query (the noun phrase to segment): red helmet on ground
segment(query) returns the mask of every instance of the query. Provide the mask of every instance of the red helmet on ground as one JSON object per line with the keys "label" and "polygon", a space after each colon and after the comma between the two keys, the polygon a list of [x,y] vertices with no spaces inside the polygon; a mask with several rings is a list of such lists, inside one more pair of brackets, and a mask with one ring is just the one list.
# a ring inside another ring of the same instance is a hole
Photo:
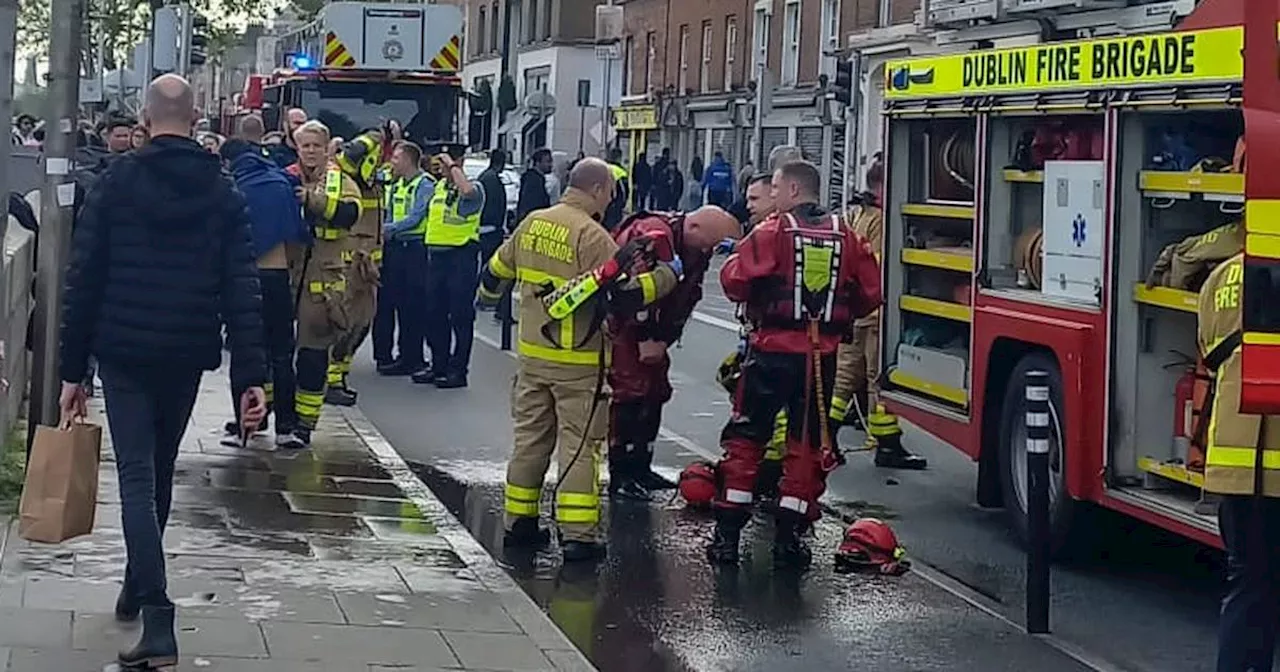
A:
{"label": "red helmet on ground", "polygon": [[837,572],[875,571],[883,574],[900,575],[909,569],[910,563],[905,559],[905,549],[899,544],[895,534],[889,526],[881,520],[873,518],[861,518],[854,522],[847,530],[835,556],[835,567]]}
{"label": "red helmet on ground", "polygon": [[699,508],[705,508],[710,506],[716,494],[716,481],[715,468],[711,463],[703,461],[697,461],[686,466],[682,471],[679,478],[678,487],[680,493],[690,507]]}

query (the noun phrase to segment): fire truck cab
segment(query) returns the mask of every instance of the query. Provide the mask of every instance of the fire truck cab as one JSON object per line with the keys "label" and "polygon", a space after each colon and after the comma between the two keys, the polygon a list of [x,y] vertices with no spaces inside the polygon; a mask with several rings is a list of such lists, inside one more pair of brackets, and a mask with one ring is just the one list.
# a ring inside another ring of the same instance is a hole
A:
{"label": "fire truck cab", "polygon": [[[1257,284],[1245,288],[1257,304],[1274,303],[1280,286],[1280,246],[1255,245],[1263,234],[1280,236],[1280,212],[1257,197],[1280,198],[1280,172],[1266,165],[1267,136],[1274,135],[1277,81],[1275,30],[1253,29],[1254,50],[1245,57],[1246,26],[1277,26],[1277,0],[1208,0],[1174,32],[1054,43],[917,58],[886,65],[884,314],[882,329],[883,401],[889,409],[968,454],[979,463],[978,498],[983,505],[1004,505],[1017,531],[1026,533],[1025,373],[1048,371],[1051,388],[1051,523],[1057,543],[1064,542],[1079,502],[1093,502],[1210,544],[1218,544],[1216,509],[1201,493],[1204,445],[1202,408],[1208,381],[1197,346],[1197,291],[1212,266],[1248,248]],[[1247,368],[1245,376],[1280,384],[1280,326],[1276,308],[1259,308],[1251,343],[1271,349],[1253,357],[1277,366]],[[1244,171],[1244,147],[1254,147],[1253,173]]]}
{"label": "fire truck cab", "polygon": [[367,128],[376,128],[393,119],[402,125],[405,137],[425,147],[456,142],[461,81],[458,77],[463,19],[460,7],[447,4],[414,5],[352,2],[333,2],[324,6],[314,21],[278,39],[276,51],[277,67],[263,86],[264,115],[269,128],[278,126],[283,111],[296,106],[327,125],[334,136],[350,139]]}

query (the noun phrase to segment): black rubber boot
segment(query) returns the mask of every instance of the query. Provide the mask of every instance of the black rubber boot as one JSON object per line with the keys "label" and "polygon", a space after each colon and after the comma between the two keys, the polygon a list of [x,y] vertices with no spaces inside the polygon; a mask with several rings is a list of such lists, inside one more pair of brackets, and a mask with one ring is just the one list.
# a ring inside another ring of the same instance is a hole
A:
{"label": "black rubber boot", "polygon": [[130,649],[119,653],[118,661],[123,668],[129,670],[145,670],[176,666],[178,662],[178,651],[175,633],[175,610],[173,606],[143,606],[141,610],[142,632],[138,643]]}
{"label": "black rubber boot", "polygon": [[587,562],[598,560],[606,556],[606,547],[601,543],[597,542],[574,540],[567,540],[562,542],[561,547],[563,559],[566,563]]}
{"label": "black rubber boot", "polygon": [[326,391],[324,400],[326,404],[348,407],[356,405],[357,400],[356,394],[349,389],[338,387],[329,387]]}
{"label": "black rubber boot", "polygon": [[773,550],[773,561],[775,568],[784,569],[803,570],[808,569],[812,561],[812,553],[807,543],[803,538],[804,531],[808,528],[806,522],[789,513],[785,512],[778,515]]}
{"label": "black rubber boot", "polygon": [[645,489],[650,491],[675,489],[677,484],[652,470],[653,450],[651,443],[634,448],[633,477],[636,483]]}
{"label": "black rubber boot", "polygon": [[610,447],[608,457],[609,461],[610,477],[608,492],[611,499],[622,501],[633,501],[646,502],[651,501],[650,493],[634,478],[636,464],[634,452],[630,451],[628,445],[615,445]]}
{"label": "black rubber boot", "polygon": [[528,547],[539,548],[549,544],[550,534],[547,530],[539,528],[537,517],[518,518],[509,530],[504,533],[504,546],[513,548],[518,547]]}
{"label": "black rubber boot", "polygon": [[911,470],[922,470],[927,468],[927,459],[909,452],[901,445],[901,433],[883,437],[876,437],[876,446],[874,462],[877,467],[885,468]]}
{"label": "black rubber boot", "polygon": [[119,592],[115,605],[114,612],[115,618],[118,622],[125,623],[132,623],[138,619],[140,611],[140,606],[137,602],[136,597],[131,594],[127,579]]}
{"label": "black rubber boot", "polygon": [[760,462],[754,493],[757,501],[768,501],[777,500],[779,496],[780,481],[782,476],[782,460],[765,459]]}
{"label": "black rubber boot", "polygon": [[739,546],[741,531],[749,516],[748,512],[718,510],[716,514],[717,524],[710,544],[707,550],[707,557],[712,564],[723,565],[737,565],[740,559]]}

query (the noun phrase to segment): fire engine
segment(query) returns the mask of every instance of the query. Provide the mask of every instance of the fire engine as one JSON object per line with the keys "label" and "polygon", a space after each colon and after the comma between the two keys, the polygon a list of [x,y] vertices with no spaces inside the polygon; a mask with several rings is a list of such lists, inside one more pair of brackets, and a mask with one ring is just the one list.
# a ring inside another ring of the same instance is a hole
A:
{"label": "fire engine", "polygon": [[[1051,384],[1051,521],[1055,542],[1063,545],[1082,502],[1097,504],[1205,543],[1219,545],[1213,498],[1203,496],[1204,402],[1209,377],[1197,353],[1198,286],[1213,265],[1247,248],[1243,390],[1238,392],[1247,412],[1280,412],[1280,313],[1273,306],[1280,291],[1280,176],[1263,148],[1280,145],[1280,76],[1276,73],[1278,0],[1206,0],[1173,32],[1064,42],[913,58],[885,65],[885,229],[882,363],[886,370],[883,401],[887,408],[962,451],[978,462],[978,501],[1005,507],[1016,530],[1026,535],[1025,373],[1046,370]],[[1244,148],[1253,147],[1252,171],[1244,169]]]}
{"label": "fire engine", "polygon": [[327,125],[335,137],[352,138],[365,129],[378,127],[393,119],[402,125],[405,137],[425,147],[456,141],[460,85],[462,18],[461,8],[447,4],[406,4],[335,2],[325,5],[315,20],[277,39],[275,72],[246,83],[245,107],[262,106],[268,127],[277,125],[282,111],[296,106]]}

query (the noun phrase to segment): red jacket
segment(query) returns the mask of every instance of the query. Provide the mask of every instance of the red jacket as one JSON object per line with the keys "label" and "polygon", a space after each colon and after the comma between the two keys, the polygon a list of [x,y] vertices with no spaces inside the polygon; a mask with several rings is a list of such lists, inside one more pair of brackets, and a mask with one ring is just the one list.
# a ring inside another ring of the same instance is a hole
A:
{"label": "red jacket", "polygon": [[[810,350],[805,323],[790,319],[790,303],[796,276],[794,233],[787,231],[787,219],[775,213],[756,226],[737,246],[721,269],[721,285],[728,299],[746,304],[746,314],[753,324],[750,339],[751,346],[767,352],[798,353]],[[820,342],[823,353],[833,352],[849,330],[853,320],[868,315],[882,304],[880,270],[868,242],[838,221],[832,222],[832,215],[819,206],[805,203],[790,212],[804,231],[841,240],[840,264],[834,275],[834,294],[830,320],[822,324]]]}
{"label": "red jacket", "polygon": [[[688,320],[702,296],[702,285],[710,260],[710,254],[691,254],[682,250],[684,276],[671,292],[635,315],[614,317],[614,339],[657,340],[670,344],[679,339]],[[638,213],[623,222],[614,237],[620,248],[635,237],[647,234],[655,237],[654,254],[661,261],[672,261],[682,245],[683,216],[675,213]]]}

